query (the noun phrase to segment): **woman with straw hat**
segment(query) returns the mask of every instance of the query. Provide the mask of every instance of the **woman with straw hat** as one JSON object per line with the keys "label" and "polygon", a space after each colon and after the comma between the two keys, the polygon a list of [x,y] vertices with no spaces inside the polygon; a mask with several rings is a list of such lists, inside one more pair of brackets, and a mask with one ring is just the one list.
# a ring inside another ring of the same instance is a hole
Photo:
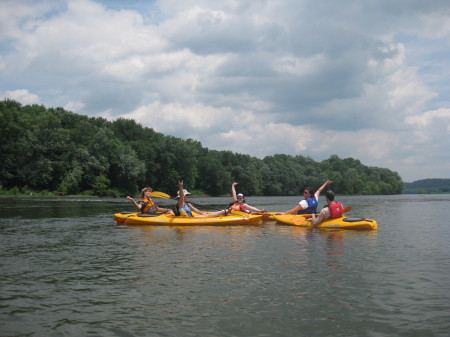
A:
{"label": "woman with straw hat", "polygon": [[[178,201],[177,205],[179,212],[181,216],[198,217],[214,217],[222,215],[226,215],[230,212],[230,208],[219,211],[212,213],[207,213],[199,210],[190,203],[188,201],[188,196],[191,194],[187,190],[183,188],[184,184],[183,179],[178,182],[179,189],[177,194]],[[196,214],[195,216],[193,213],[194,211]]]}

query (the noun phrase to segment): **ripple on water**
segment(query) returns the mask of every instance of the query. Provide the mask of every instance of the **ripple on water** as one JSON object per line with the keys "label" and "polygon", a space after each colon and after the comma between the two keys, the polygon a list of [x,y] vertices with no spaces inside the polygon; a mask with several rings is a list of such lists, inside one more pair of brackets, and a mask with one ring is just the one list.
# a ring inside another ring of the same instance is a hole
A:
{"label": "ripple on water", "polygon": [[[377,232],[328,231],[276,225],[272,223],[248,227],[138,227],[116,226],[111,218],[113,211],[107,200],[98,204],[99,209],[80,201],[76,209],[77,215],[67,216],[67,211],[46,203],[33,215],[1,218],[0,239],[2,258],[0,275],[2,335],[58,336],[63,335],[142,336],[391,336],[446,336],[449,329],[450,298],[449,231],[440,199],[412,201],[408,198],[394,198],[378,203],[376,198],[348,197],[344,204],[351,204],[354,210],[378,219],[381,225]],[[418,204],[425,207],[426,212],[416,212]],[[42,217],[49,210],[50,217]]]}

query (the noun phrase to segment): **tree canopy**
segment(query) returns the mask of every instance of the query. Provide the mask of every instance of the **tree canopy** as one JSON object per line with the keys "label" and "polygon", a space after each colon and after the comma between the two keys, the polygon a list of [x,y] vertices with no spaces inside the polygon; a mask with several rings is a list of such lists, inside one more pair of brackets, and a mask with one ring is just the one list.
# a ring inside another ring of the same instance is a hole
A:
{"label": "tree canopy", "polygon": [[306,185],[316,188],[328,179],[334,180],[333,189],[337,194],[400,194],[403,189],[403,183],[398,173],[385,168],[364,166],[359,160],[351,158],[340,159],[336,154],[321,162],[300,155],[294,156],[278,154],[260,159],[235,152],[210,150],[197,141],[190,139],[185,140],[155,132],[152,128],[144,127],[133,120],[121,118],[111,121],[98,117],[90,117],[73,113],[60,108],[46,108],[41,105],[23,105],[13,100],[0,100],[0,146],[2,157],[0,164],[0,189],[26,189],[34,191],[48,190],[63,194],[74,194],[86,191],[98,196],[131,194],[147,186],[174,195],[177,188],[177,182],[181,177],[190,190],[198,190],[213,196],[229,194],[232,181],[239,181],[239,190],[248,195],[300,195]]}

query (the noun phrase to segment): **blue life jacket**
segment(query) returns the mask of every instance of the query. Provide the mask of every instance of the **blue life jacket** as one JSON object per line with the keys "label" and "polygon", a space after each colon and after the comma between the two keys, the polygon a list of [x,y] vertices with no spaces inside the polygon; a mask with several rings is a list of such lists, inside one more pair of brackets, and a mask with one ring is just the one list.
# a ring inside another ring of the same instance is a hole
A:
{"label": "blue life jacket", "polygon": [[188,204],[186,203],[183,207],[179,208],[180,215],[183,215],[184,213],[188,215],[189,217],[193,217],[192,211]]}
{"label": "blue life jacket", "polygon": [[305,209],[298,211],[297,214],[309,214],[316,213],[317,208],[318,204],[318,200],[314,197],[305,199],[307,201],[308,205],[309,206]]}

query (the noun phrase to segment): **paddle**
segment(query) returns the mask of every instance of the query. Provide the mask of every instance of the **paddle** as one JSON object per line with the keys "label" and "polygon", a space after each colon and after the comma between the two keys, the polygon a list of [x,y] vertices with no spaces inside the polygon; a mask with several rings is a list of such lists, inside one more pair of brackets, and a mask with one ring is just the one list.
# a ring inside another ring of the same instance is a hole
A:
{"label": "paddle", "polygon": [[170,195],[169,195],[165,193],[156,191],[152,191],[150,195],[152,197],[168,199],[171,199]]}
{"label": "paddle", "polygon": [[298,215],[294,215],[292,218],[292,222],[294,225],[301,226],[305,221],[306,223],[307,219],[305,216]]}

